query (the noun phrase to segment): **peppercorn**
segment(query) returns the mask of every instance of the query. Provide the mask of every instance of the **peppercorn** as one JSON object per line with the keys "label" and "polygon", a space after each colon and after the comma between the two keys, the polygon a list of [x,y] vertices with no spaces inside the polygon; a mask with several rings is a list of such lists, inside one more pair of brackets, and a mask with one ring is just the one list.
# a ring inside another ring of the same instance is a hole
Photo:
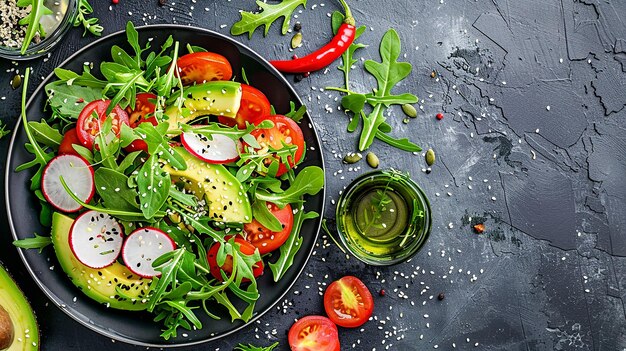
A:
{"label": "peppercorn", "polygon": [[480,234],[484,232],[485,228],[485,225],[481,223],[473,226],[473,228],[476,234]]}
{"label": "peppercorn", "polygon": [[296,22],[298,23],[295,23],[293,30],[294,28],[294,31],[299,32],[302,28],[302,26],[300,22]]}
{"label": "peppercorn", "polygon": [[382,289],[379,291],[379,295],[381,296],[385,296],[386,293],[384,289]]}
{"label": "peppercorn", "polygon": [[436,116],[436,117],[438,120],[442,120],[444,117],[445,116],[441,113],[438,113]]}
{"label": "peppercorn", "polygon": [[292,57],[293,61],[294,60],[298,59],[298,57],[295,53]]}
{"label": "peppercorn", "polygon": [[159,6],[163,6],[167,4],[167,0],[159,0],[158,2]]}
{"label": "peppercorn", "polygon": [[440,301],[444,300],[445,296],[443,292],[439,293],[437,297],[439,301]]}
{"label": "peppercorn", "polygon": [[310,76],[310,72],[305,72],[303,75],[305,78]]}
{"label": "peppercorn", "polygon": [[294,82],[297,82],[295,83],[302,81],[304,78],[302,74],[298,74],[294,76]]}

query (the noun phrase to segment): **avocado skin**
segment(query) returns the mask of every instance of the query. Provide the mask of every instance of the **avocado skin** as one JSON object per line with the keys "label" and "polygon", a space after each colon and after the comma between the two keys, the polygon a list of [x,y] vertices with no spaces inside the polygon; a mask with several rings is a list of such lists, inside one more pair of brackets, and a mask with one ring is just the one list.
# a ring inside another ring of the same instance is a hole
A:
{"label": "avocado skin", "polygon": [[179,123],[187,123],[198,117],[209,115],[223,116],[235,118],[240,107],[242,92],[241,83],[230,81],[213,81],[184,88],[183,93],[184,101],[181,108],[176,106],[176,99],[181,96],[177,94],[168,102],[168,106],[164,112],[167,117],[167,121],[169,125],[168,131],[179,130]]}
{"label": "avocado skin", "polygon": [[[55,211],[52,218],[52,225],[51,236],[56,255],[63,270],[68,276],[74,285],[80,289],[83,293],[97,302],[104,304],[110,308],[135,311],[147,309],[146,298],[148,294],[151,280],[141,278],[133,274],[123,265],[116,261],[110,266],[99,269],[94,269],[86,266],[76,259],[69,245],[69,235],[74,219]],[[116,286],[120,287],[126,297],[120,296],[116,290]]]}
{"label": "avocado skin", "polygon": [[216,221],[231,223],[235,222],[244,223],[248,223],[252,221],[252,212],[249,199],[246,192],[240,182],[221,164],[210,164],[197,158],[190,153],[183,147],[177,147],[175,150],[185,159],[187,166],[187,170],[178,170],[166,164],[163,169],[169,173],[174,181],[180,181],[184,183],[184,188],[191,192],[199,199],[205,199],[209,210],[207,215]]}
{"label": "avocado skin", "polygon": [[[0,350],[13,351],[24,351],[39,350],[39,330],[34,313],[26,298],[15,282],[4,268],[0,265],[0,306],[7,314],[3,317],[9,319],[0,323]],[[4,319],[1,315],[0,319]]]}

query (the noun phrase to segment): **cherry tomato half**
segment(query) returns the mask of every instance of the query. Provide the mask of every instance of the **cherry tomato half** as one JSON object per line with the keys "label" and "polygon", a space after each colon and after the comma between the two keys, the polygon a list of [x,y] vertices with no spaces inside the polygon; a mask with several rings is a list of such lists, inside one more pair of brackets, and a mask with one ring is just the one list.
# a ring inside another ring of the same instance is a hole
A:
{"label": "cherry tomato half", "polygon": [[[305,145],[302,131],[296,122],[289,118],[281,115],[274,115],[252,121],[255,125],[264,120],[269,120],[274,123],[274,127],[267,129],[257,129],[251,132],[251,135],[255,137],[262,149],[268,147],[278,150],[284,148],[284,144],[297,146],[294,157],[288,156],[288,162],[291,168],[298,163],[302,159]],[[288,171],[287,167],[281,162],[278,169],[276,176],[280,176]],[[275,159],[280,162],[280,158],[275,156],[265,159],[266,164],[270,164]]]}
{"label": "cherry tomato half", "polygon": [[247,84],[242,84],[242,94],[240,106],[236,116],[234,119],[229,117],[221,116],[218,117],[218,121],[223,124],[230,126],[234,126],[235,124],[241,129],[246,129],[246,121],[251,123],[252,121],[271,115],[271,108],[270,103],[266,96],[259,90]]}
{"label": "cherry tomato half", "polygon": [[[214,243],[207,252],[207,257],[211,273],[216,280],[223,281],[223,279],[220,271],[223,270],[228,277],[232,272],[233,264],[233,260],[232,256],[228,255],[224,263],[220,268],[217,263],[217,257],[219,249],[221,245],[220,243]],[[239,236],[235,236],[235,245],[238,245],[241,252],[245,255],[253,255],[256,249],[253,245]],[[255,278],[263,274],[264,265],[262,259],[253,265],[253,274]],[[232,236],[228,236],[224,239],[229,240],[233,237]],[[249,280],[243,279],[244,282]]]}
{"label": "cherry tomato half", "polygon": [[335,324],[328,318],[321,316],[310,315],[302,318],[292,325],[288,334],[288,339],[290,347],[292,351],[340,351],[340,344],[338,336],[338,330]]}
{"label": "cherry tomato half", "polygon": [[[104,124],[107,118],[105,113],[111,101],[109,100],[95,100],[85,106],[79,115],[76,129],[77,135],[81,145],[89,149],[93,149],[94,141],[100,130],[100,126]],[[118,137],[121,129],[121,124],[129,124],[129,119],[127,113],[117,105],[116,105],[108,117],[113,119],[112,130]]]}
{"label": "cherry tomato half", "polygon": [[232,77],[232,68],[229,62],[224,56],[210,52],[197,52],[184,55],[178,59],[177,64],[179,73],[183,84],[188,85],[195,83],[199,84],[210,81],[217,80],[230,80]]}
{"label": "cherry tomato half", "polygon": [[244,231],[246,234],[246,240],[259,249],[259,253],[262,255],[275,250],[282,246],[289,236],[293,227],[294,218],[291,206],[288,204],[282,209],[278,208],[275,204],[267,202],[268,210],[281,222],[282,230],[278,232],[271,231],[262,225],[255,219],[250,223],[244,224]]}
{"label": "cherry tomato half", "polygon": [[[155,110],[155,104],[150,100],[155,100],[157,96],[150,93],[141,93],[136,96],[135,110],[131,109],[130,106],[125,109],[129,116],[129,123],[132,128],[135,128],[142,123],[151,123],[154,127],[159,123],[153,115]],[[135,140],[124,149],[126,152],[143,151],[148,152],[148,148],[146,142],[142,139]]]}
{"label": "cherry tomato half", "polygon": [[80,141],[77,135],[76,128],[72,128],[65,133],[59,147],[58,152],[59,155],[68,154],[80,156],[73,147],[72,145],[76,144],[77,145],[81,145]]}
{"label": "cherry tomato half", "polygon": [[363,282],[354,276],[345,276],[329,285],[324,295],[324,304],[325,310],[330,319],[336,324],[343,327],[350,328],[358,327],[367,322],[373,311],[374,305],[372,296],[370,292]]}

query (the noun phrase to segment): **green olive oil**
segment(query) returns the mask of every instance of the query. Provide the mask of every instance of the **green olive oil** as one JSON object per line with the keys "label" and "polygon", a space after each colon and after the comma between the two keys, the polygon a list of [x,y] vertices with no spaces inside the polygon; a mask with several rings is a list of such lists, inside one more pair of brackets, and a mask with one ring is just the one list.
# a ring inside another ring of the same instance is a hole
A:
{"label": "green olive oil", "polygon": [[422,191],[407,175],[394,171],[376,171],[362,176],[355,180],[346,190],[340,199],[337,209],[337,226],[342,241],[355,256],[364,262],[375,265],[386,265],[400,262],[408,258],[418,251],[427,239],[430,229],[430,207],[427,199]]}

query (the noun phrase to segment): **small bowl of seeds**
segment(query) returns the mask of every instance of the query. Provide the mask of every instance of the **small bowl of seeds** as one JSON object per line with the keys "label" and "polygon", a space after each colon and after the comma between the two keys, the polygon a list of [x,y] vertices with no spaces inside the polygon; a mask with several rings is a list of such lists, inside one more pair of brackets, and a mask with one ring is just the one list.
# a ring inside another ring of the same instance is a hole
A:
{"label": "small bowl of seeds", "polygon": [[0,57],[15,60],[24,60],[39,57],[45,54],[60,41],[63,36],[73,25],[78,9],[76,0],[0,0],[0,45]]}

